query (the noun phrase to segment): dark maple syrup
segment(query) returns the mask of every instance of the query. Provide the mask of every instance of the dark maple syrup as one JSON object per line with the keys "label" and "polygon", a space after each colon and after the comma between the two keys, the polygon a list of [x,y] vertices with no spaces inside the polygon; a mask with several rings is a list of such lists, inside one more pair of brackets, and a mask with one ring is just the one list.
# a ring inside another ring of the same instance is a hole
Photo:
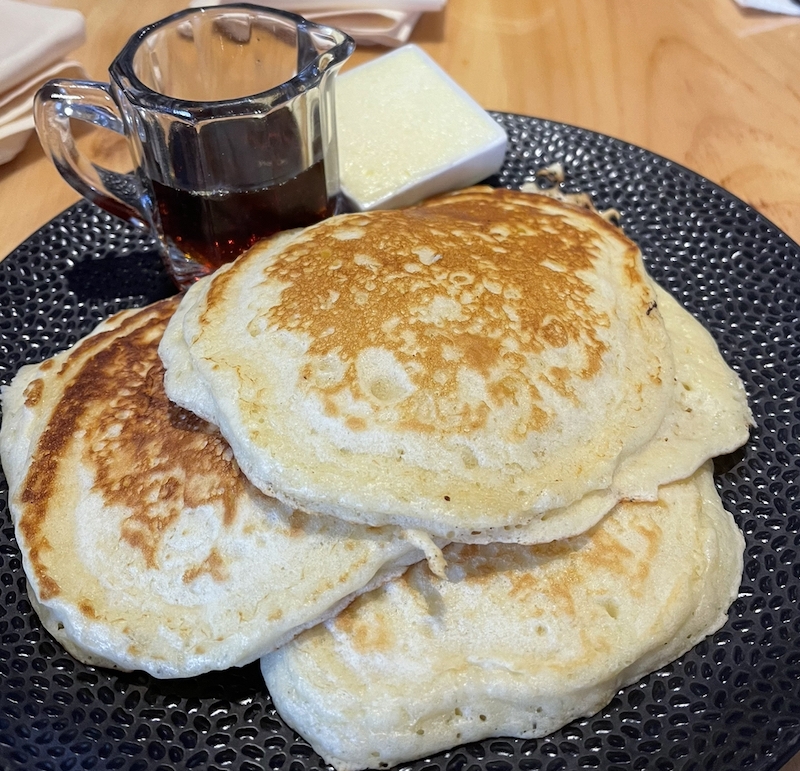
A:
{"label": "dark maple syrup", "polygon": [[328,196],[323,162],[319,161],[295,177],[281,184],[260,189],[217,193],[197,193],[170,187],[153,180],[152,184],[164,235],[189,258],[203,265],[210,271],[234,259],[259,240],[282,230],[310,225],[334,214],[335,200]]}

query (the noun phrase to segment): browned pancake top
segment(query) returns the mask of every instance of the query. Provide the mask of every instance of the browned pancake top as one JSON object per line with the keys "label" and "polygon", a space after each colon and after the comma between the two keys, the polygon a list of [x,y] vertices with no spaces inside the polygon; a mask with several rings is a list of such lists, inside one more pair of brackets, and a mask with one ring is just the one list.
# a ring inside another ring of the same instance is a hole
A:
{"label": "browned pancake top", "polygon": [[[140,551],[151,568],[163,533],[183,509],[209,502],[223,505],[225,525],[230,525],[235,514],[235,501],[244,482],[237,471],[227,444],[214,427],[169,402],[163,390],[163,368],[157,352],[159,339],[179,300],[174,297],[129,315],[116,329],[106,330],[85,339],[61,362],[61,369],[46,387],[62,389],[53,398],[50,418],[36,445],[21,494],[22,513],[18,524],[29,546],[29,555],[41,587],[43,601],[59,593],[59,585],[47,569],[48,515],[59,485],[66,485],[78,470],[62,468],[75,442],[80,442],[80,466],[94,478],[93,492],[101,494],[107,506],[121,506],[127,510],[119,537]],[[30,404],[49,397],[41,378],[30,383],[26,397]],[[222,569],[212,556],[192,569],[187,581],[203,571],[213,575]]]}
{"label": "browned pancake top", "polygon": [[[521,388],[537,400],[537,383],[522,375],[527,357],[573,344],[583,352],[582,367],[548,366],[538,382],[570,398],[577,382],[595,377],[608,346],[601,334],[611,324],[607,314],[589,301],[596,288],[587,278],[605,241],[629,251],[629,280],[646,293],[636,247],[616,229],[596,217],[585,230],[541,204],[541,197],[515,191],[474,188],[468,192],[434,199],[412,209],[357,214],[323,223],[284,249],[263,271],[264,284],[284,285],[279,302],[253,323],[308,336],[310,363],[303,375],[307,389],[318,391],[330,415],[337,415],[336,396],[346,391],[357,392],[356,358],[364,349],[390,350],[411,378],[413,394],[402,402],[400,427],[425,432],[463,432],[481,428],[494,408],[517,399]],[[464,365],[490,382],[489,404],[450,415],[438,407],[457,393]],[[346,366],[343,378],[318,377],[314,367],[332,353]],[[215,282],[208,294],[205,315],[213,313],[234,275],[233,271]],[[515,434],[520,438],[548,422],[547,410],[534,408]],[[371,396],[382,404],[401,400],[390,382],[376,380]],[[500,366],[507,375],[498,380],[490,376]],[[348,427],[358,431],[357,419],[349,419]]]}

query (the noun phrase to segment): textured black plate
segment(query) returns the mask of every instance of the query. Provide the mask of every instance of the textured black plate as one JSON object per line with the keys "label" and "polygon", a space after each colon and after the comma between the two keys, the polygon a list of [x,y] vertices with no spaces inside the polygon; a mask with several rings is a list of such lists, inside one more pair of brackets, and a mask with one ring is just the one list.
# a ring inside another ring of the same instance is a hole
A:
{"label": "textured black plate", "polygon": [[[800,586],[798,477],[800,464],[800,249],[774,226],[736,198],[684,168],[631,145],[576,128],[519,116],[496,115],[509,131],[512,149],[494,184],[515,186],[533,177],[534,170],[558,160],[565,165],[568,190],[587,190],[600,208],[614,207],[621,213],[624,230],[640,244],[651,272],[713,333],[728,361],[743,376],[758,424],[746,449],[718,464],[720,493],[746,535],[745,576],[726,627],[678,661],[620,692],[607,708],[538,742],[499,738],[466,746],[402,767],[422,771],[557,771],[561,769],[601,769],[605,771],[696,769],[778,769],[800,746]],[[6,481],[0,477],[3,510],[0,521],[0,769],[218,769],[303,771],[322,767],[321,759],[277,717],[255,666],[182,681],[158,681],[140,673],[123,674],[79,664],[48,636],[31,609],[7,507]],[[101,319],[121,308],[150,302],[172,292],[151,241],[100,210],[82,202],[47,224],[0,264],[0,382],[7,383],[22,363],[42,360],[76,341]]]}

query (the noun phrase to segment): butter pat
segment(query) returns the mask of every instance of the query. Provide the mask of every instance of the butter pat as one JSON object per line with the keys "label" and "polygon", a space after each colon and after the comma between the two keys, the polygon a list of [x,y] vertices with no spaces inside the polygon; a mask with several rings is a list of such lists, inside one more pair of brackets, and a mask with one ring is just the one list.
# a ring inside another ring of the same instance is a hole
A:
{"label": "butter pat", "polygon": [[421,49],[414,45],[407,45],[339,76],[336,82],[336,107],[341,189],[358,211],[406,206],[435,194],[474,184],[499,170],[504,158],[507,141],[506,132]]}

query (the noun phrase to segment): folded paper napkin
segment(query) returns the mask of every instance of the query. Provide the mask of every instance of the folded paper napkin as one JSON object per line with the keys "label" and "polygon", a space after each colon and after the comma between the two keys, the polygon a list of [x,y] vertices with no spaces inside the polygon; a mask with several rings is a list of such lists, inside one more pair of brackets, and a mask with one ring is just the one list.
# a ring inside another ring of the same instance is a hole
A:
{"label": "folded paper napkin", "polygon": [[776,13],[800,16],[800,4],[794,0],[736,0],[737,4],[743,7],[748,8]]}
{"label": "folded paper napkin", "polygon": [[85,23],[82,15],[77,11],[46,7],[18,0],[0,0],[0,164],[9,161],[21,151],[34,128],[33,113],[33,97],[40,86],[48,80],[57,77],[81,78],[86,76],[81,65],[73,61],[65,61],[63,57],[82,43],[85,37]]}
{"label": "folded paper napkin", "polygon": [[[406,43],[422,12],[441,11],[447,0],[250,0],[255,3],[296,13],[312,21],[335,27],[347,33],[361,45],[382,45],[394,47]],[[191,7],[227,4],[237,0],[192,0]]]}

